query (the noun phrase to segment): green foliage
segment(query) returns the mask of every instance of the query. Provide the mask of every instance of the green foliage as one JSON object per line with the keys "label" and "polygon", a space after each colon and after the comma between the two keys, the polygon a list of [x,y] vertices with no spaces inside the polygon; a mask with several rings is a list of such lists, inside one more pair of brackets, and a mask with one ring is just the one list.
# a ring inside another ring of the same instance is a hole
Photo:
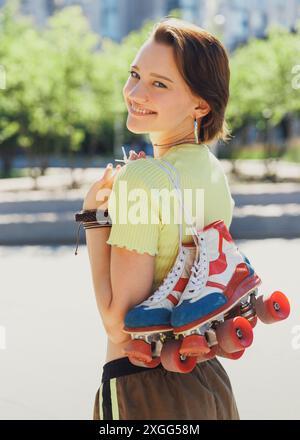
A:
{"label": "green foliage", "polygon": [[120,45],[106,38],[102,39],[91,31],[88,23],[79,6],[66,7],[48,19],[47,25],[43,29],[37,28],[30,18],[18,14],[19,1],[14,0],[1,9],[0,22],[0,35],[1,41],[0,54],[2,70],[5,76],[5,87],[1,90],[0,111],[0,154],[9,152],[13,153],[16,146],[27,149],[30,154],[65,153],[71,153],[79,150],[86,139],[94,146],[102,142],[104,152],[112,149],[114,120],[117,114],[125,118],[127,111],[123,98],[122,90],[127,80],[129,66],[137,51],[147,38],[153,23],[146,22],[142,30],[130,33]]}
{"label": "green foliage", "polygon": [[239,48],[234,52],[230,60],[231,75],[230,100],[227,114],[230,124],[233,129],[239,128],[248,120],[256,121],[259,128],[265,128],[265,120],[269,119],[271,125],[277,125],[284,116],[291,112],[300,111],[300,90],[293,88],[293,68],[300,64],[300,53],[299,34],[291,33],[284,28],[272,26],[268,31],[268,38],[264,40],[251,39],[247,45]]}
{"label": "green foliage", "polygon": [[[0,90],[0,154],[6,157],[13,154],[17,145],[32,154],[64,153],[71,154],[80,150],[86,142],[93,152],[96,145],[101,146],[103,152],[112,152],[114,125],[117,116],[123,121],[125,136],[130,137],[125,127],[127,111],[123,96],[123,89],[128,77],[129,67],[139,49],[149,37],[154,21],[145,21],[141,30],[130,32],[119,44],[93,33],[79,6],[66,7],[48,19],[47,25],[41,30],[30,19],[19,14],[19,0],[11,0],[0,11],[0,75],[5,87]],[[236,50],[230,59],[231,75],[231,95],[227,115],[231,128],[238,129],[251,119],[261,130],[265,129],[267,118],[270,125],[276,125],[287,113],[300,112],[300,90],[292,86],[297,72],[294,67],[300,65],[300,55],[299,34],[292,34],[282,28],[270,28],[267,40],[251,40],[247,45]],[[181,10],[172,10],[168,16],[181,18]]]}

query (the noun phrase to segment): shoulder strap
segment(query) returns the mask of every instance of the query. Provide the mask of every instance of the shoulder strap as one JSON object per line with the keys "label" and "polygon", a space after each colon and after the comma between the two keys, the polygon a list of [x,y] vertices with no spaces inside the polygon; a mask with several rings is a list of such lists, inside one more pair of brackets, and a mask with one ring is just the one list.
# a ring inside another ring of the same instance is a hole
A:
{"label": "shoulder strap", "polygon": [[[197,246],[197,231],[193,221],[192,221],[190,213],[184,205],[182,198],[182,192],[180,182],[180,177],[178,172],[176,168],[169,162],[165,159],[160,158],[160,161],[164,162],[166,166],[157,161],[153,161],[168,174],[169,179],[175,188],[178,196],[179,204],[179,209],[183,211],[180,212],[184,212],[187,222],[191,228],[193,238]],[[182,221],[179,220],[180,245],[180,248],[182,245]],[[169,167],[174,171],[176,176],[175,181],[172,175],[168,168]],[[178,219],[181,219],[180,214]]]}

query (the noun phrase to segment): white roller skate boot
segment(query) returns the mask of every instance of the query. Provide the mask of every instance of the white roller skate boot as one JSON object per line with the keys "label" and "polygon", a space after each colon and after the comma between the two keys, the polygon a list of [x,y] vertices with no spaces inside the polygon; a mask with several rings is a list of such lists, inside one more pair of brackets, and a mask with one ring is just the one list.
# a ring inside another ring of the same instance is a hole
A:
{"label": "white roller skate boot", "polygon": [[173,329],[170,322],[172,310],[179,301],[181,295],[187,285],[195,258],[196,252],[196,246],[194,242],[190,244],[184,244],[179,248],[179,252],[177,258],[173,267],[157,290],[148,298],[140,304],[129,310],[124,319],[125,326],[123,331],[131,334],[132,339],[123,351],[128,356],[132,363],[139,365],[139,361],[145,363],[150,367],[154,367],[160,363],[160,353],[163,342],[168,336],[173,337]]}

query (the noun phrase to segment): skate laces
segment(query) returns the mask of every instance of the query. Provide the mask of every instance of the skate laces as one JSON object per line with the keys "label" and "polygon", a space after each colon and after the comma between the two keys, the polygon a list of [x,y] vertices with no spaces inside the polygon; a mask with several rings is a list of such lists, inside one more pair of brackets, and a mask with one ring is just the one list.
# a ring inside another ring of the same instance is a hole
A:
{"label": "skate laces", "polygon": [[193,297],[199,293],[199,289],[201,289],[205,286],[207,278],[208,271],[208,267],[207,252],[205,240],[203,236],[200,236],[200,254],[198,259],[194,263],[191,269],[191,273],[188,284],[185,290],[184,295],[184,299]]}
{"label": "skate laces", "polygon": [[179,254],[173,267],[168,274],[164,279],[162,283],[157,289],[143,304],[152,304],[153,302],[157,302],[161,300],[164,296],[170,292],[170,288],[174,286],[177,279],[179,274],[181,274],[185,258],[185,253],[183,249],[182,249]]}

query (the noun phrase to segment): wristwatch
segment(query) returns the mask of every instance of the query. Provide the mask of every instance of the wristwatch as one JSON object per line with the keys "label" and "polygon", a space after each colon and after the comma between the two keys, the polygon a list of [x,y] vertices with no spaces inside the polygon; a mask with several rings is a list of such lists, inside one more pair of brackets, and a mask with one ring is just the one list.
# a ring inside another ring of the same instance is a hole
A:
{"label": "wristwatch", "polygon": [[82,210],[76,213],[75,216],[75,221],[78,222],[90,223],[91,222],[96,222],[100,224],[106,225],[110,225],[113,223],[112,222],[107,209],[104,211],[100,209],[94,209],[92,210]]}

